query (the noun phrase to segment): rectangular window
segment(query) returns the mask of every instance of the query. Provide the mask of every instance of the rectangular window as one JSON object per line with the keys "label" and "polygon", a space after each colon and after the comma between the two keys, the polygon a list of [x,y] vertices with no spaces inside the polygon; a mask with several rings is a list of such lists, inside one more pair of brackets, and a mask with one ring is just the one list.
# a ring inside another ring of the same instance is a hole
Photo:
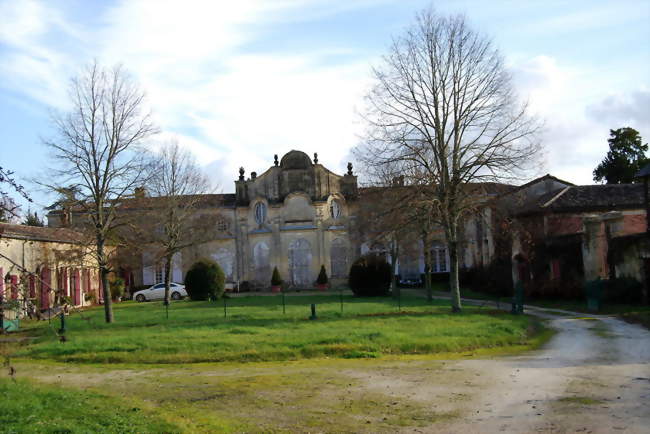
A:
{"label": "rectangular window", "polygon": [[437,247],[432,249],[431,253],[432,257],[432,272],[437,273],[441,273],[448,272],[447,249],[445,248]]}
{"label": "rectangular window", "polygon": [[165,270],[166,268],[164,264],[157,264],[155,268],[155,272],[154,281],[155,284],[162,283],[164,283],[165,275]]}

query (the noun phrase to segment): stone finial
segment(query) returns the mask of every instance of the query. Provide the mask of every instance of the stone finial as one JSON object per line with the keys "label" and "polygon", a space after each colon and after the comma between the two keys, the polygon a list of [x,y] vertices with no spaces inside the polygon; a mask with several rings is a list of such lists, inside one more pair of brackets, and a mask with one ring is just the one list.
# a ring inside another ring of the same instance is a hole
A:
{"label": "stone finial", "polygon": [[318,164],[318,154],[316,153],[314,153],[314,161],[313,159],[314,164]]}
{"label": "stone finial", "polygon": [[274,165],[277,166],[279,165],[278,159],[278,155],[276,153],[274,156]]}
{"label": "stone finial", "polygon": [[251,171],[251,179],[254,179],[252,180],[256,179],[256,177],[257,173],[253,171],[252,173]]}
{"label": "stone finial", "polygon": [[348,172],[347,173],[348,175],[352,175],[353,173],[352,169],[353,169],[352,163],[350,162],[348,162],[347,167]]}
{"label": "stone finial", "polygon": [[244,181],[244,175],[245,171],[243,167],[240,167],[239,172],[239,179],[240,181]]}

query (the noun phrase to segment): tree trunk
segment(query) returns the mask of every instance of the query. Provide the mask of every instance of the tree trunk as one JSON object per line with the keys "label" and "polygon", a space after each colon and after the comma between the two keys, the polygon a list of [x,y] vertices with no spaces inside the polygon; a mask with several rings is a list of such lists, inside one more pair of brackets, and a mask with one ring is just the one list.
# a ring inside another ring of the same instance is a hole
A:
{"label": "tree trunk", "polygon": [[164,279],[165,287],[164,301],[165,305],[169,304],[170,298],[170,288],[171,276],[172,268],[171,270],[172,258],[173,254],[167,254],[165,258],[165,275]]}
{"label": "tree trunk", "polygon": [[431,248],[428,235],[425,234],[423,237],[423,245],[425,260],[424,274],[425,278],[425,288],[428,302],[433,301],[431,272],[432,268],[431,259]]}
{"label": "tree trunk", "polygon": [[114,320],[111,293],[108,280],[108,269],[104,251],[104,240],[99,234],[97,237],[97,256],[100,274],[102,282],[104,303],[105,319],[106,323],[112,323]]}
{"label": "tree trunk", "polygon": [[449,278],[451,298],[452,310],[455,313],[461,312],[462,305],[461,307],[459,280],[458,253],[457,228],[456,223],[452,223],[448,229],[448,236],[447,234],[450,263],[450,274]]}

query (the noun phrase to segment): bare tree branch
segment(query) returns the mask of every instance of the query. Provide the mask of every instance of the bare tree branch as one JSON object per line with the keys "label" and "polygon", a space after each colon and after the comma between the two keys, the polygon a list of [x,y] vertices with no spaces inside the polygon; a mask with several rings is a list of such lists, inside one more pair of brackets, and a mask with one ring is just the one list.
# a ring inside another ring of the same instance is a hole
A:
{"label": "bare tree branch", "polygon": [[443,226],[450,254],[450,285],[454,296],[452,301],[454,312],[461,309],[458,282],[458,241],[459,225],[464,215],[476,208],[476,191],[467,185],[483,182],[501,182],[518,179],[534,164],[541,147],[536,139],[539,128],[539,122],[528,114],[527,106],[518,102],[510,76],[504,66],[502,57],[489,39],[469,27],[464,16],[442,16],[429,9],[418,14],[412,27],[394,41],[380,68],[373,70],[376,83],[366,96],[367,110],[364,117],[369,125],[366,142],[354,151],[371,178],[376,177],[388,168],[393,176],[405,176],[407,185],[420,186],[421,193],[414,197],[415,209],[419,209],[424,217]]}
{"label": "bare tree branch", "polygon": [[110,290],[108,282],[109,260],[105,247],[117,224],[117,211],[123,198],[136,187],[145,183],[149,174],[147,156],[142,147],[146,139],[158,132],[145,108],[144,95],[127,72],[120,65],[108,70],[93,62],[79,75],[71,80],[69,91],[72,107],[69,112],[55,115],[53,120],[57,133],[54,138],[44,142],[52,152],[56,164],[43,184],[55,191],[75,191],[74,197],[66,205],[89,217],[89,225],[96,242],[95,253],[103,284],[106,322],[113,322]]}

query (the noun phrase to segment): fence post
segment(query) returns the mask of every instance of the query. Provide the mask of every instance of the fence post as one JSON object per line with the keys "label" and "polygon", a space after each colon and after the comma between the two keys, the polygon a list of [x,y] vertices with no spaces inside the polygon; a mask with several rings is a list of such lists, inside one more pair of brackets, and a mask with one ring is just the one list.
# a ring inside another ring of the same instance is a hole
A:
{"label": "fence post", "polygon": [[227,316],[227,301],[226,297],[223,297],[224,314],[224,318],[228,317]]}
{"label": "fence post", "polygon": [[340,288],[340,305],[341,315],[343,315],[343,290],[344,289]]}
{"label": "fence post", "polygon": [[60,319],[61,327],[59,330],[59,334],[64,335],[66,331],[65,314],[64,310],[62,308],[60,315]]}

